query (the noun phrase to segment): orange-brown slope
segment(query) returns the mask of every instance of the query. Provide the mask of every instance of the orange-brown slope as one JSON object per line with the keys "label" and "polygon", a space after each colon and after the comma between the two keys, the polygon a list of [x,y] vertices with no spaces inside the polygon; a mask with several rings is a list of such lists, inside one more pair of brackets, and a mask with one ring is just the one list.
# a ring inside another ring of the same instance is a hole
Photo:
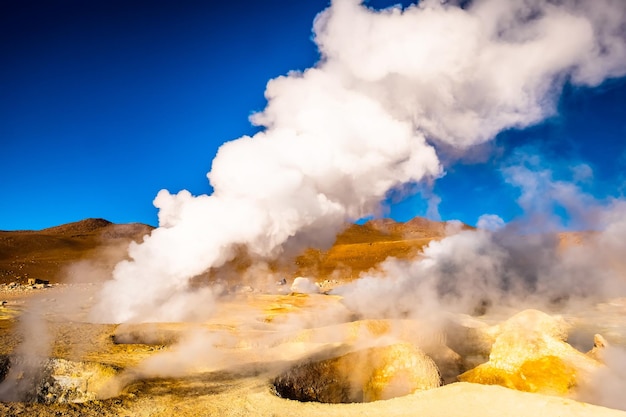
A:
{"label": "orange-brown slope", "polygon": [[126,248],[132,240],[139,241],[152,230],[151,226],[136,223],[117,225],[102,219],[88,219],[38,231],[0,231],[0,283],[17,282],[24,284],[28,278],[38,278],[55,282],[63,281],[67,268],[77,261],[88,260],[95,262],[102,268],[112,268],[114,264],[126,256]]}
{"label": "orange-brown slope", "polygon": [[[151,232],[152,227],[141,224],[114,224],[102,219],[88,219],[37,231],[0,231],[0,284],[15,281],[23,284],[30,278],[38,278],[62,283],[67,277],[68,267],[79,261],[89,260],[91,264],[90,273],[94,270],[102,272],[99,276],[104,279],[116,263],[125,258],[127,245],[133,240],[138,241]],[[375,267],[389,257],[405,259],[417,256],[420,250],[432,240],[443,238],[446,234],[447,223],[435,222],[420,217],[403,223],[388,219],[375,219],[361,225],[353,224],[340,233],[332,247],[326,250],[311,247],[295,259],[270,262],[270,268],[273,272],[291,276],[296,275],[311,276],[318,280],[329,279],[350,280],[358,277],[360,273]],[[242,272],[254,264],[242,248],[241,254],[222,268],[205,276],[208,280],[227,277],[234,284],[243,284]],[[93,280],[91,276],[85,280]]]}
{"label": "orange-brown slope", "polygon": [[[404,259],[416,257],[423,247],[434,239],[440,239],[446,236],[447,223],[433,221],[417,217],[401,224],[391,219],[381,219],[371,220],[362,225],[355,224],[350,226],[338,236],[333,246],[327,251],[311,248],[296,259],[297,275],[313,276],[317,279],[328,279],[349,280],[357,278],[361,273],[375,267],[389,257]],[[462,224],[462,229],[470,227]]]}
{"label": "orange-brown slope", "polygon": [[[350,224],[338,235],[333,245],[329,248],[309,248],[295,258],[267,260],[267,269],[256,269],[259,265],[247,252],[244,246],[239,248],[238,255],[221,267],[213,269],[195,278],[194,282],[200,285],[217,280],[229,285],[258,286],[258,278],[266,273],[274,274],[278,278],[286,278],[298,276],[312,277],[317,281],[328,279],[344,282],[358,278],[361,273],[374,268],[389,257],[408,259],[416,257],[424,246],[434,239],[440,239],[446,236],[448,223],[431,221],[423,218],[415,218],[402,224],[391,219],[370,220],[364,224]],[[470,226],[459,225],[464,229]]]}

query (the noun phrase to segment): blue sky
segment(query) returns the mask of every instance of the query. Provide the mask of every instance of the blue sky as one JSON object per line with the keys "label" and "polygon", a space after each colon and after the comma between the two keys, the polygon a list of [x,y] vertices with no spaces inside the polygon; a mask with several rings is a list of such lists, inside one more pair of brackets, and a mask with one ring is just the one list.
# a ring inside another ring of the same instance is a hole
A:
{"label": "blue sky", "polygon": [[[49,1],[7,0],[0,3],[0,132],[0,230],[38,229],[90,217],[101,217],[116,222],[141,222],[156,225],[156,211],[151,202],[162,187],[174,192],[186,188],[194,194],[211,193],[206,176],[219,145],[255,131],[248,121],[249,114],[265,107],[263,92],[268,79],[313,65],[319,57],[310,36],[314,16],[326,7],[328,1],[236,1],[221,3],[204,1],[68,0]],[[622,196],[626,163],[626,81],[612,80],[595,89],[567,87],[560,101],[558,115],[528,130],[504,132],[477,157],[464,159],[445,168],[448,174],[423,193],[391,205],[389,214],[400,221],[428,213],[425,196],[439,196],[438,214],[443,220],[458,219],[473,225],[481,214],[494,213],[507,221],[523,214],[516,202],[520,190],[506,183],[501,170],[520,154],[537,154],[557,178],[572,176],[569,167],[585,164],[593,170],[593,178],[580,186],[599,199]],[[382,7],[396,2],[371,1],[371,7]]]}

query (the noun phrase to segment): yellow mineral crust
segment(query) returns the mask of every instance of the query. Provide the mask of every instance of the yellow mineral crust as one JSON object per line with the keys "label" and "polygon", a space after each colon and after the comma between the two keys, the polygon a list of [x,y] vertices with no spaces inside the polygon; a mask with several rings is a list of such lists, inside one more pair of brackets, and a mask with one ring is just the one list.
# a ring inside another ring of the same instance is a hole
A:
{"label": "yellow mineral crust", "polygon": [[336,403],[369,402],[388,399],[413,393],[417,391],[438,388],[442,383],[436,364],[418,348],[408,343],[401,343],[386,346],[364,349],[333,358],[296,366],[276,378],[274,384],[278,394],[284,397],[297,400]]}
{"label": "yellow mineral crust", "polygon": [[566,395],[594,370],[601,366],[598,362],[575,349],[565,341],[567,334],[567,327],[562,320],[536,310],[526,310],[514,316],[501,325],[487,362],[458,376],[459,381],[503,386],[522,391],[561,395]]}
{"label": "yellow mineral crust", "polygon": [[575,368],[567,364],[557,356],[549,355],[541,358],[526,361],[517,369],[510,371],[495,367],[487,363],[479,366],[459,376],[459,380],[465,382],[471,382],[489,385],[499,385],[516,390],[530,392],[537,392],[546,394],[565,395],[577,384],[577,373]]}
{"label": "yellow mineral crust", "polygon": [[368,402],[393,398],[419,391],[438,387],[441,383],[439,373],[433,361],[420,350],[409,344],[403,343],[381,348],[371,349],[369,359],[373,367],[369,377],[363,387],[364,402]]}

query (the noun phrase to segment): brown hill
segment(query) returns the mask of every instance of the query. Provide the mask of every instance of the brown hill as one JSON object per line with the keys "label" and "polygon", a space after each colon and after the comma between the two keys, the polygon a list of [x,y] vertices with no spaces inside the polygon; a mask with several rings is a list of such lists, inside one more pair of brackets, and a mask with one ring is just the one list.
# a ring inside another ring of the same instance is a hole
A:
{"label": "brown hill", "polygon": [[[64,282],[79,274],[79,281],[93,281],[107,278],[116,263],[125,258],[128,244],[132,241],[139,241],[154,228],[143,224],[115,224],[103,219],[87,219],[80,221],[37,231],[0,231],[0,283],[18,282],[24,284],[30,278],[38,278],[55,282]],[[273,272],[288,276],[312,276],[319,280],[329,279],[350,280],[358,277],[361,272],[369,270],[391,256],[404,259],[417,256],[422,247],[432,240],[443,238],[446,234],[447,223],[431,221],[423,218],[415,218],[402,224],[390,219],[371,220],[362,225],[352,224],[339,234],[333,246],[327,250],[310,248],[296,258],[270,262],[270,268]],[[242,248],[241,255],[224,267],[202,275],[199,282],[219,278],[238,285],[248,280],[241,274],[254,263]],[[89,262],[89,268],[77,271],[76,264],[80,265],[80,261]]]}
{"label": "brown hill", "polygon": [[99,269],[109,269],[126,256],[126,248],[131,241],[139,241],[152,230],[151,226],[136,223],[117,225],[103,219],[86,219],[81,221],[36,231],[0,231],[0,283],[17,282],[23,284],[30,278],[38,278],[55,282],[63,281],[67,268],[79,261],[90,261],[95,263]]}
{"label": "brown hill", "polygon": [[[379,219],[371,220],[362,225],[354,224],[345,229],[338,237],[334,245],[328,250],[309,249],[296,259],[296,275],[313,276],[318,280],[325,279],[351,280],[358,277],[360,273],[375,267],[381,262],[390,257],[405,259],[416,257],[424,246],[434,239],[440,239],[446,236],[448,223],[432,221],[421,217],[417,217],[403,223],[389,219]],[[470,227],[466,225],[460,225],[465,229]]]}

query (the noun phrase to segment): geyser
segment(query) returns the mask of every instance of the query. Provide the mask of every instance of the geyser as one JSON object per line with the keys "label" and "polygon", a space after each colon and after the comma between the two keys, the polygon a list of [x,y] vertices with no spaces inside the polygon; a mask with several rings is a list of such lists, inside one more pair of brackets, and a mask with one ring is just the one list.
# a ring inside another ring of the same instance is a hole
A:
{"label": "geyser", "polygon": [[340,403],[369,402],[388,399],[412,393],[416,391],[439,387],[442,383],[440,374],[434,362],[419,349],[411,344],[401,343],[388,346],[371,348],[349,353],[338,357],[315,361],[311,361],[295,366],[275,378],[272,384],[277,394],[281,397],[306,402],[313,401],[327,403]]}
{"label": "geyser", "polygon": [[159,210],[159,226],[142,244],[130,246],[130,260],[117,264],[112,281],[106,283],[93,319],[108,322],[185,320],[196,314],[199,306],[211,305],[212,291],[201,294],[189,290],[191,278],[230,261],[243,246],[256,258],[270,258],[310,246],[330,245],[344,223],[375,213],[388,193],[409,184],[439,177],[444,171],[434,145],[458,155],[507,129],[528,127],[555,113],[558,97],[566,81],[578,86],[595,86],[610,78],[626,74],[626,10],[620,0],[575,1],[561,0],[444,2],[425,0],[414,6],[375,11],[354,0],[336,0],[316,18],[313,35],[321,56],[315,67],[271,80],[266,87],[267,107],[252,117],[252,122],[263,129],[255,135],[228,142],[220,148],[208,175],[214,194],[195,197],[185,190],[175,195],[162,190],[154,201]]}

